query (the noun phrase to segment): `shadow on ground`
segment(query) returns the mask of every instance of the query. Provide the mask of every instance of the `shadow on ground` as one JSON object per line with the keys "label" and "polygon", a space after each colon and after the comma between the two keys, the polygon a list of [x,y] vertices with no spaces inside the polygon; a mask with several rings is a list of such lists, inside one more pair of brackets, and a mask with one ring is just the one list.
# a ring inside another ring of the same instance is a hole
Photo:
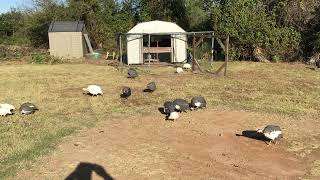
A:
{"label": "shadow on ground", "polygon": [[66,180],[91,180],[92,178],[92,173],[94,172],[105,180],[113,180],[113,177],[107,173],[107,171],[101,166],[97,164],[94,164],[86,162],[80,162],[74,171],[68,175],[65,179]]}
{"label": "shadow on ground", "polygon": [[253,139],[263,141],[268,141],[268,140],[263,134],[258,132],[255,130],[246,130],[241,132],[243,133],[241,134],[236,134],[236,136],[242,136]]}

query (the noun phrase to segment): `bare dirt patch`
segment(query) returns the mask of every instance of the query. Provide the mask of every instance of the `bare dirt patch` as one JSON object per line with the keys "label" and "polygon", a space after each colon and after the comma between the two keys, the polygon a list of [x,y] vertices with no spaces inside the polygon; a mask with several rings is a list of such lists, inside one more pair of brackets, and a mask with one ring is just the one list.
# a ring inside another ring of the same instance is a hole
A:
{"label": "bare dirt patch", "polygon": [[[175,122],[165,121],[161,115],[142,117],[133,117],[125,119],[107,120],[99,124],[94,128],[80,132],[76,137],[69,137],[61,144],[56,152],[50,156],[40,158],[31,168],[27,168],[19,173],[14,179],[62,179],[68,176],[77,166],[81,162],[95,163],[102,166],[114,179],[258,179],[298,179],[298,177],[304,176],[310,171],[306,161],[292,152],[287,151],[289,144],[288,139],[283,139],[280,144],[267,146],[264,142],[240,136],[235,136],[236,133],[257,128],[268,122],[257,122],[257,118],[263,118],[255,113],[218,111],[206,109],[206,110],[182,114],[181,118]],[[92,179],[99,179],[95,173]],[[275,123],[284,124],[271,119]]]}

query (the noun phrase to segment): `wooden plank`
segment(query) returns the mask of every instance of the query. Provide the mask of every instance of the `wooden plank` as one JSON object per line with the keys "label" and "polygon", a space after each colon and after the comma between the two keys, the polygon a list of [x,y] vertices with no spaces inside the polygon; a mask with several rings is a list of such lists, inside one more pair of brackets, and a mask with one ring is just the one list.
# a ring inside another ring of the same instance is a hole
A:
{"label": "wooden plank", "polygon": [[90,41],[88,37],[88,34],[84,33],[86,34],[84,34],[85,40],[89,49],[89,52],[92,53],[93,53],[93,49],[91,45]]}
{"label": "wooden plank", "polygon": [[215,73],[215,74],[219,74],[222,69],[225,68],[226,64],[225,62],[224,64],[222,64],[219,68]]}
{"label": "wooden plank", "polygon": [[195,43],[196,40],[194,35],[193,38],[193,52],[192,65],[192,71],[195,71],[195,56],[196,58],[195,53],[195,45],[196,41]]}
{"label": "wooden plank", "polygon": [[225,63],[224,76],[228,75],[227,74],[227,68],[229,57],[229,35],[226,40],[226,48]]}
{"label": "wooden plank", "polygon": [[200,72],[204,72],[203,71],[200,65],[196,59],[194,58],[195,63],[198,67],[200,71]]}
{"label": "wooden plank", "polygon": [[197,43],[196,41],[195,47],[198,47],[203,40],[204,38],[202,35],[198,41]]}
{"label": "wooden plank", "polygon": [[[150,50],[150,43],[151,37],[149,33],[148,38],[148,47]],[[151,56],[149,51],[148,53],[148,57]],[[148,64],[150,68],[150,60],[148,63]]]}
{"label": "wooden plank", "polygon": [[122,52],[122,37],[120,34],[119,38],[119,42],[120,54],[120,64],[123,65]]}
{"label": "wooden plank", "polygon": [[210,62],[211,68],[213,66],[214,52],[214,32],[212,33],[211,46],[211,58]]}
{"label": "wooden plank", "polygon": [[149,47],[151,48],[147,47],[144,47],[143,49],[143,53],[169,53],[173,50],[172,49],[171,47]]}
{"label": "wooden plank", "polygon": [[220,40],[222,39],[217,38],[216,37],[217,41],[225,53],[225,47],[222,41]]}

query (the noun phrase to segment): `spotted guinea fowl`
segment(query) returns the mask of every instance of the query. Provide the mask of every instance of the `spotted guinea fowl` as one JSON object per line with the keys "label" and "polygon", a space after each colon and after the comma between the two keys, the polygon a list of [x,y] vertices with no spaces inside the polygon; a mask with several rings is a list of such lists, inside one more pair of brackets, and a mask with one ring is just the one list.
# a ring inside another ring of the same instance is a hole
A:
{"label": "spotted guinea fowl", "polygon": [[96,85],[88,85],[88,87],[86,88],[81,89],[83,90],[83,93],[95,96],[99,95],[103,95],[102,88],[100,86]]}
{"label": "spotted guinea fowl", "polygon": [[190,110],[190,106],[189,104],[186,100],[182,99],[175,99],[173,102],[175,109],[180,112],[187,112],[185,111]]}
{"label": "spotted guinea fowl", "polygon": [[26,102],[28,103],[24,103],[20,106],[19,110],[21,114],[31,114],[39,110],[39,108],[35,105],[32,103]]}
{"label": "spotted guinea fowl", "polygon": [[180,113],[176,112],[175,107],[173,103],[174,102],[168,101],[166,101],[163,106],[164,106],[164,112],[167,116],[166,117],[167,120],[175,120],[179,118],[179,114]]}
{"label": "spotted guinea fowl", "polygon": [[14,112],[15,111],[15,107],[13,105],[9,104],[0,104],[0,108],[10,109],[9,110],[10,112]]}
{"label": "spotted guinea fowl", "polygon": [[279,140],[284,137],[283,136],[282,131],[280,127],[276,125],[267,125],[263,130],[261,129],[257,130],[258,133],[262,133],[269,141],[270,139],[269,143],[267,143],[269,146],[270,142],[273,142],[275,144],[276,144],[278,139]]}
{"label": "spotted guinea fowl", "polygon": [[121,97],[126,99],[131,96],[131,88],[129,87],[124,87],[122,90],[122,92]]}
{"label": "spotted guinea fowl", "polygon": [[0,116],[5,116],[13,114],[13,111],[12,113],[10,109],[0,107]]}
{"label": "spotted guinea fowl", "polygon": [[201,108],[205,108],[207,104],[207,103],[204,97],[200,96],[195,96],[197,97],[193,97],[191,100],[190,106],[191,108],[189,109],[194,110]]}
{"label": "spotted guinea fowl", "polygon": [[154,92],[156,89],[156,83],[155,82],[151,82],[149,83],[148,83],[146,88],[145,91],[146,92]]}
{"label": "spotted guinea fowl", "polygon": [[138,75],[137,71],[135,69],[131,68],[129,68],[128,71],[128,78],[136,78]]}
{"label": "spotted guinea fowl", "polygon": [[174,102],[168,101],[166,101],[163,106],[164,108],[164,113],[166,114],[170,114],[170,113],[175,111],[175,107],[173,103]]}

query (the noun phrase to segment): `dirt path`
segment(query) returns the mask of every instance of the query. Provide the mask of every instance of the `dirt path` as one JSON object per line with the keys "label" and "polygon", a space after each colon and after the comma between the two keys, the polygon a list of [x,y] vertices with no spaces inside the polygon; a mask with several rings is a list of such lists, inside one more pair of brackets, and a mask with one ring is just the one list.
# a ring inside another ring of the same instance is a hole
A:
{"label": "dirt path", "polygon": [[[102,166],[114,179],[242,179],[297,179],[307,173],[308,166],[306,162],[286,150],[289,145],[286,139],[274,146],[267,146],[264,142],[235,135],[245,130],[255,129],[268,123],[283,123],[272,120],[266,123],[262,120],[257,123],[257,114],[245,112],[219,112],[207,109],[206,110],[183,114],[181,118],[175,122],[164,121],[162,116],[124,119],[120,120],[108,120],[101,123],[96,127],[80,133],[76,136],[67,138],[51,156],[41,158],[30,170],[23,170],[15,179],[64,179],[74,170],[80,162],[95,163]],[[84,172],[91,168],[91,164],[85,164]],[[92,179],[101,179],[95,172]],[[93,166],[96,170],[98,166]]]}

